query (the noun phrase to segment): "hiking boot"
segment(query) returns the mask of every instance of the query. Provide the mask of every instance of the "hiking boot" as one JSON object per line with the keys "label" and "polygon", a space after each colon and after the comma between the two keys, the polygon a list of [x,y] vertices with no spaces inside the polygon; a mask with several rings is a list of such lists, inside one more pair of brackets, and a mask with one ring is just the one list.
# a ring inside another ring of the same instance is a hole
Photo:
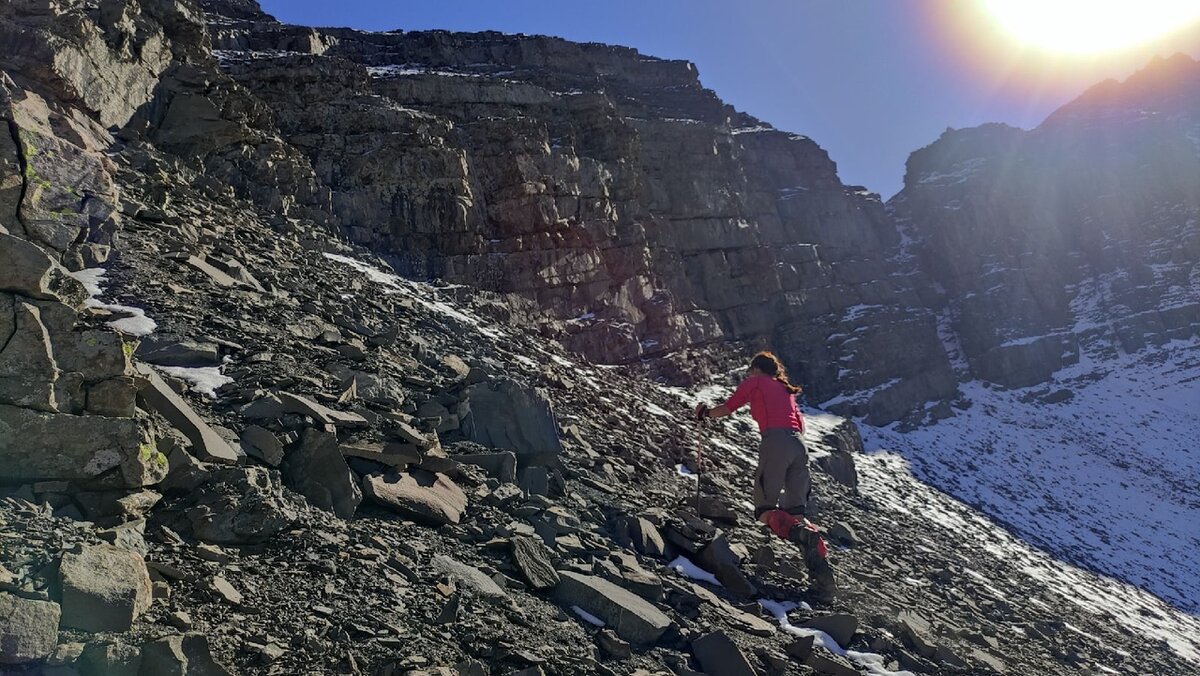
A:
{"label": "hiking boot", "polygon": [[807,570],[811,583],[807,593],[811,600],[820,604],[828,604],[835,600],[838,590],[832,567],[828,560],[828,548],[817,526],[804,519],[791,528],[788,539],[802,547]]}
{"label": "hiking boot", "polygon": [[820,605],[830,605],[836,600],[839,590],[835,580],[832,568],[827,561],[815,568],[810,566],[808,571],[811,582],[806,592],[809,601]]}

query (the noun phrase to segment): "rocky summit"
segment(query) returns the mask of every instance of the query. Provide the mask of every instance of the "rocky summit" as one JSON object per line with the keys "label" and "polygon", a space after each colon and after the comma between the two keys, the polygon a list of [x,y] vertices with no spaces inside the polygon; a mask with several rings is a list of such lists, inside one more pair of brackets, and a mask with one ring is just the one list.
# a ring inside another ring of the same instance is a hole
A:
{"label": "rocky summit", "polygon": [[[583,674],[1191,674],[1200,669],[1194,464],[1198,359],[1197,193],[1200,66],[1185,57],[1155,63],[1126,82],[1099,85],[1030,132],[992,126],[951,132],[910,158],[905,190],[891,201],[842,182],[820,146],[736,111],[702,86],[695,67],[622,48],[530,36],[305,28],[281,24],[248,0],[11,0],[0,7],[0,590],[0,674],[348,674],[477,676]],[[698,427],[689,416],[694,404],[728,394],[750,349],[777,348],[805,388],[815,497],[808,514],[825,528],[841,591],[830,604],[809,596],[804,552],[754,521],[750,504],[758,433],[743,415]],[[1093,451],[1095,472],[1073,481],[1054,455],[1124,400],[1097,392],[1126,392],[1158,378],[1158,398],[1134,410],[1161,429],[1126,426]],[[1133,529],[1112,529],[1113,511],[1058,506],[1054,491],[1096,492],[1134,490],[1174,512],[1127,510]],[[1137,559],[1127,530],[1154,540]],[[1031,410],[1043,419],[1011,432]],[[1099,163],[1098,148],[1122,150]]]}

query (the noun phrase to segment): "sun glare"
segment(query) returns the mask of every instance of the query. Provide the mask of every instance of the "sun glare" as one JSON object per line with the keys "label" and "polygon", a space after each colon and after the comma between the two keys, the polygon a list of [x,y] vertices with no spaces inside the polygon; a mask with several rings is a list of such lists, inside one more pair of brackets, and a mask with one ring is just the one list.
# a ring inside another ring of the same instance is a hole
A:
{"label": "sun glare", "polygon": [[1034,48],[1066,54],[1085,55],[1121,51],[1169,34],[1200,20],[1200,0],[983,0],[987,11],[1005,31],[1019,41]]}

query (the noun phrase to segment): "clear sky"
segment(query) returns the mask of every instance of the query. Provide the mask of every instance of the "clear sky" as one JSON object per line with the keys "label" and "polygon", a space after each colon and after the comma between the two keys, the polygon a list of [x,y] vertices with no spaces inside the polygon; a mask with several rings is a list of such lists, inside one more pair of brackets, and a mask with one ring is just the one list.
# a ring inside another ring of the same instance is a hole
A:
{"label": "clear sky", "polygon": [[[374,30],[445,29],[555,35],[574,40],[627,45],[653,56],[691,60],[698,65],[702,82],[729,103],[782,129],[810,136],[831,154],[845,183],[860,184],[889,197],[901,188],[907,154],[934,141],[945,128],[1000,122],[1028,128],[1096,82],[1112,77],[1124,78],[1157,54],[1165,56],[1181,51],[1200,57],[1200,22],[1167,16],[1176,31],[1126,49],[1081,55],[1060,53],[1057,48],[1078,47],[1075,34],[1111,41],[1140,27],[1122,12],[1138,6],[1137,21],[1152,15],[1146,3],[1180,7],[1200,0],[1039,0],[1033,12],[1000,18],[983,7],[987,0],[609,0],[586,2],[555,0],[261,0],[262,8],[284,22],[321,26],[346,26]],[[1090,8],[1086,15],[1049,17],[1043,7],[1053,2]],[[1011,7],[1034,0],[989,0]],[[1098,5],[1125,6],[1110,17]]]}

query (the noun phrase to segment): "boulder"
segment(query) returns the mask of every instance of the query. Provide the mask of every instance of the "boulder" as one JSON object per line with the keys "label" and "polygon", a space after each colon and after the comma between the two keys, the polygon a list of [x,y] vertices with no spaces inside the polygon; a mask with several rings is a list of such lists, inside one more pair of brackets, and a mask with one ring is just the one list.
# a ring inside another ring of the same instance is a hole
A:
{"label": "boulder", "polygon": [[434,570],[455,580],[462,586],[467,588],[480,597],[494,601],[507,600],[509,595],[490,577],[478,569],[474,567],[444,555],[436,555],[431,562],[431,566]]}
{"label": "boulder", "polygon": [[924,658],[931,658],[936,652],[936,645],[931,636],[931,628],[929,622],[915,612],[906,610],[901,612],[898,616],[898,634],[903,644]]}
{"label": "boulder", "polygon": [[421,464],[422,456],[417,447],[411,444],[392,442],[383,443],[375,442],[359,442],[350,444],[344,444],[339,447],[341,454],[348,458],[358,458],[375,462],[388,467],[402,469],[412,464]]}
{"label": "boulder", "polygon": [[140,676],[230,676],[231,672],[213,658],[207,637],[197,633],[169,636],[143,644],[141,651]]}
{"label": "boulder", "polygon": [[85,676],[141,676],[141,652],[138,647],[117,641],[93,643],[88,644],[83,651],[78,664],[79,673]]}
{"label": "boulder", "polygon": [[88,296],[86,289],[79,281],[70,276],[64,268],[55,262],[37,245],[13,235],[0,233],[0,290],[15,293],[32,299],[61,301],[74,307],[81,306]]}
{"label": "boulder", "polygon": [[138,616],[149,608],[152,602],[152,586],[145,563],[140,555],[111,545],[84,546],[80,552],[63,554],[60,568],[60,580],[62,592],[62,625],[91,632],[126,632]]}
{"label": "boulder", "polygon": [[468,440],[493,448],[510,450],[517,454],[520,465],[543,464],[560,454],[563,449],[555,416],[545,393],[537,389],[523,386],[510,379],[499,379],[473,384],[465,390],[470,412],[463,421],[462,430]]}
{"label": "boulder", "polygon": [[555,597],[564,604],[576,606],[602,620],[622,638],[637,646],[651,646],[674,624],[670,618],[653,605],[634,594],[601,578],[568,571],[560,571],[560,581],[555,590]]}
{"label": "boulder", "polygon": [[315,506],[345,519],[352,518],[362,500],[362,494],[354,475],[347,465],[339,449],[336,435],[310,428],[305,430],[300,446],[287,455],[282,466],[282,472],[285,482],[307,498]]}
{"label": "boulder", "polygon": [[825,632],[842,647],[847,647],[858,628],[858,621],[853,615],[843,614],[834,614],[814,617],[803,622],[800,626]]}
{"label": "boulder", "polygon": [[0,664],[21,664],[40,660],[48,656],[57,646],[60,609],[58,603],[26,599],[0,592]]}
{"label": "boulder", "polygon": [[55,384],[59,376],[47,327],[42,323],[40,310],[34,305],[17,300],[6,294],[0,294],[0,404],[9,404],[47,412],[58,411],[55,393]]}
{"label": "boulder", "polygon": [[263,541],[293,526],[299,518],[299,511],[283,491],[279,473],[264,467],[214,467],[206,481],[192,493],[193,505],[184,512],[192,527],[194,536],[203,541],[220,544],[249,544]]}
{"label": "boulder", "polygon": [[134,355],[141,361],[159,366],[182,367],[194,367],[217,366],[222,363],[217,344],[205,343],[165,334],[154,333],[142,339]]}
{"label": "boulder", "polygon": [[90,481],[119,468],[120,484],[129,487],[136,487],[159,480],[166,472],[165,462],[152,446],[145,444],[141,425],[136,419],[47,413],[20,407],[0,405],[0,478],[19,481],[53,479]]}
{"label": "boulder", "polygon": [[559,581],[559,576],[553,565],[551,558],[551,553],[548,548],[530,538],[518,536],[513,538],[510,542],[512,558],[515,565],[531,588],[537,590],[555,586]]}
{"label": "boulder", "polygon": [[821,457],[816,461],[819,468],[840,484],[853,488],[858,485],[858,475],[853,454],[839,450],[834,450],[829,454]]}
{"label": "boulder", "polygon": [[255,425],[250,425],[243,430],[240,436],[241,449],[248,455],[255,457],[276,468],[283,461],[284,453],[284,448],[282,443],[274,433],[262,427]]}
{"label": "boulder", "polygon": [[804,663],[820,676],[861,676],[861,672],[846,660],[828,653],[813,650],[805,659]]}
{"label": "boulder", "polygon": [[459,487],[445,475],[415,469],[409,472],[368,476],[363,479],[363,493],[375,502],[417,522],[435,526],[459,523],[468,503],[467,497]]}
{"label": "boulder", "polygon": [[113,417],[133,417],[136,413],[136,399],[137,389],[136,382],[133,378],[126,376],[118,376],[87,385],[85,407],[87,412],[94,415]]}
{"label": "boulder", "polygon": [[365,418],[355,413],[338,411],[331,409],[302,396],[286,392],[279,392],[277,396],[282,406],[282,413],[294,413],[307,416],[315,420],[322,425],[333,425],[340,428],[355,429],[366,427],[368,423]]}
{"label": "boulder", "polygon": [[504,483],[515,483],[517,479],[517,459],[515,454],[510,451],[489,453],[472,453],[456,454],[452,457],[457,462],[476,466],[481,468],[490,476]]}
{"label": "boulder", "polygon": [[728,635],[722,631],[714,631],[694,639],[691,643],[691,649],[697,660],[706,674],[726,676],[757,676],[756,671],[751,666],[746,657]]}
{"label": "boulder", "polygon": [[655,525],[643,517],[635,517],[628,520],[629,534],[635,549],[640,553],[648,556],[661,557],[665,556],[666,546],[660,533]]}
{"label": "boulder", "polygon": [[719,534],[701,550],[695,560],[701,567],[714,574],[721,583],[735,595],[747,599],[757,595],[757,588],[745,577],[740,568],[740,558],[732,550],[724,533]]}
{"label": "boulder", "polygon": [[139,374],[139,388],[138,397],[149,410],[156,411],[162,415],[191,442],[193,454],[203,461],[230,464],[234,464],[238,461],[239,455],[228,442],[214,431],[152,368],[146,365],[139,365],[137,369]]}

